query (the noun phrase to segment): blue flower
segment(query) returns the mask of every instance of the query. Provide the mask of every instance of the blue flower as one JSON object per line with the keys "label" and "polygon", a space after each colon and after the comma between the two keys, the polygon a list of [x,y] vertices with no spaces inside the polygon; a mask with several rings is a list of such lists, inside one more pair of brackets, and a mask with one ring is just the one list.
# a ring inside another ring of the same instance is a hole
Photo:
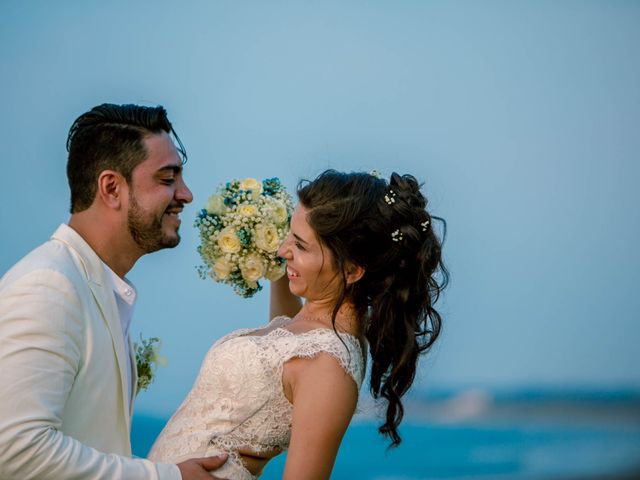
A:
{"label": "blue flower", "polygon": [[226,196],[224,199],[224,203],[227,207],[231,207],[236,204],[237,196],[238,195],[234,193],[229,196]]}
{"label": "blue flower", "polygon": [[274,178],[267,179],[263,181],[263,190],[265,194],[272,196],[281,191],[283,187],[278,177],[272,177]]}
{"label": "blue flower", "polygon": [[241,228],[237,233],[237,235],[243,247],[247,247],[249,245],[251,238],[251,234],[249,230],[245,228]]}

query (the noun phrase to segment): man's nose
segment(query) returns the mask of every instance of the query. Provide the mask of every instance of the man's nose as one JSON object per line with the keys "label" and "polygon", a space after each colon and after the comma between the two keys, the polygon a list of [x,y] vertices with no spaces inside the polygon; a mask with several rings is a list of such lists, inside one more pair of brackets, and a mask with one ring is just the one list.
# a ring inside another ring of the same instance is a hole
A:
{"label": "man's nose", "polygon": [[183,203],[191,203],[193,199],[193,195],[192,193],[183,180],[180,180],[179,185],[176,191],[175,197]]}

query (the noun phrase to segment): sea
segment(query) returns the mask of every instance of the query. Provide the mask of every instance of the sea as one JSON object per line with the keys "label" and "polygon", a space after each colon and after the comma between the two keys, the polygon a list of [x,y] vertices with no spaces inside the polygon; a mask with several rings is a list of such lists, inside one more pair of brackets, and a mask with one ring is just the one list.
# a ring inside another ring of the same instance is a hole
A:
{"label": "sea", "polygon": [[[640,479],[640,391],[552,391],[528,390],[492,392],[475,389],[412,395],[407,399],[405,418],[399,430],[403,441],[399,447],[389,449],[389,442],[378,433],[377,408],[375,404],[362,401],[357,414],[344,437],[331,477],[337,480],[431,480],[494,479],[605,480]],[[133,455],[144,457],[168,419],[140,413],[134,416],[132,430]],[[261,480],[280,480],[286,458],[284,453],[271,461],[264,470]]]}

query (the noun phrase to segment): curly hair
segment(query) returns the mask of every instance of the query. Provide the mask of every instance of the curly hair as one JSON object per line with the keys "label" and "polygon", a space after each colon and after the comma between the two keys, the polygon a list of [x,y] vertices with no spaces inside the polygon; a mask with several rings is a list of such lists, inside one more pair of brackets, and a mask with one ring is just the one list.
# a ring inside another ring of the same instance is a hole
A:
{"label": "curly hair", "polygon": [[[390,438],[392,447],[401,443],[398,429],[404,414],[401,398],[408,390],[414,381],[419,355],[430,349],[440,334],[442,319],[434,305],[448,282],[449,275],[442,258],[442,243],[433,227],[433,220],[441,221],[446,234],[446,222],[438,217],[432,217],[427,210],[427,201],[420,191],[420,186],[413,176],[393,173],[388,181],[366,173],[343,173],[328,169],[312,181],[302,181],[298,186],[297,194],[302,205],[308,210],[307,219],[321,243],[327,246],[333,254],[335,268],[342,273],[342,284],[333,313],[333,326],[340,306],[346,301],[353,303],[358,319],[363,325],[372,361],[370,383],[371,394],[377,399],[381,397],[387,401],[385,421],[379,428],[380,433]],[[347,285],[343,269],[348,261],[361,266],[365,272],[360,281]]]}

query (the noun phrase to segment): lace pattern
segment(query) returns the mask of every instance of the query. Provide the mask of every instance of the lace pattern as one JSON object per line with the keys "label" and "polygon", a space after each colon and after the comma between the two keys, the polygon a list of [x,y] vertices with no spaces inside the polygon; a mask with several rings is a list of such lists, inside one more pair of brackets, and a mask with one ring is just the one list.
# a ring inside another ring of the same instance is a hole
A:
{"label": "lace pattern", "polygon": [[245,470],[240,477],[239,471],[231,478],[254,478],[243,466],[238,450],[244,449],[259,453],[287,450],[290,438],[292,405],[283,393],[282,378],[284,363],[293,358],[311,358],[321,353],[330,353],[353,379],[359,389],[363,380],[365,367],[363,354],[359,341],[351,335],[340,333],[340,339],[332,329],[316,329],[301,333],[293,333],[284,327],[292,320],[287,317],[277,317],[268,326],[273,329],[261,336],[250,335],[259,329],[241,329],[224,336],[214,344],[206,355],[192,390],[161,433],[151,450],[149,458],[155,461],[170,462],[221,451],[228,453],[230,468]]}

